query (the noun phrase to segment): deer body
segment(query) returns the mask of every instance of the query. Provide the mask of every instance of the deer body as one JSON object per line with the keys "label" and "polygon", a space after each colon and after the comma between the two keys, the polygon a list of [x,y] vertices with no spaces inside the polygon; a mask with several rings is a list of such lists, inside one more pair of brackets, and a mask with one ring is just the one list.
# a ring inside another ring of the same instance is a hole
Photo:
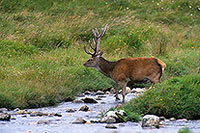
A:
{"label": "deer body", "polygon": [[[88,52],[84,46],[84,48],[86,53],[92,55],[92,58],[87,61],[84,65],[86,67],[91,67],[95,68],[100,72],[106,76],[112,79],[116,82],[115,87],[114,87],[116,91],[116,99],[120,99],[118,97],[118,87],[121,86],[122,90],[123,103],[124,101],[125,103],[125,96],[126,86],[129,81],[136,83],[141,83],[147,81],[145,80],[149,80],[154,84],[161,81],[160,80],[166,66],[161,60],[154,58],[148,58],[144,57],[136,58],[127,58],[121,59],[117,61],[111,62],[107,60],[102,57],[103,52],[99,52],[99,48],[100,42],[101,37],[105,34],[107,27],[108,26],[106,26],[104,31],[99,35],[99,39],[96,35],[98,32],[97,33],[93,31],[95,38],[94,42],[95,46],[95,48],[90,44],[91,47],[94,51],[94,53]],[[95,40],[99,41],[98,42],[98,47],[97,45]]]}

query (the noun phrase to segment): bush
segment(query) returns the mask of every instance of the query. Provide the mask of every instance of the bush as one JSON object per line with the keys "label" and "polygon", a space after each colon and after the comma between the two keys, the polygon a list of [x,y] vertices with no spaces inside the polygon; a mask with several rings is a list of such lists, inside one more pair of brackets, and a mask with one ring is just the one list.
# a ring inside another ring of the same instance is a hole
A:
{"label": "bush", "polygon": [[141,96],[135,99],[130,101],[124,108],[127,109],[132,112],[141,114],[145,115],[146,114],[154,114],[160,116],[164,116],[167,118],[173,117],[178,118],[195,119],[199,119],[200,117],[200,112],[199,114],[200,106],[200,75],[186,75],[188,76],[178,77],[172,78],[160,84],[154,85],[156,86],[152,89],[151,89],[146,92]]}

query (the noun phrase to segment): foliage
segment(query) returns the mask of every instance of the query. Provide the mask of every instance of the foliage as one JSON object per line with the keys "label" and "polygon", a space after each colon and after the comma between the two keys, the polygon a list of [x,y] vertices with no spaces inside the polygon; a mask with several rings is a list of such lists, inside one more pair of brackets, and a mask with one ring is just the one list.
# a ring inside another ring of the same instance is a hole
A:
{"label": "foliage", "polygon": [[140,114],[155,114],[159,116],[164,116],[167,118],[173,117],[178,118],[195,119],[199,119],[200,117],[199,111],[200,107],[200,89],[199,91],[200,85],[200,75],[187,75],[183,77],[176,77],[169,79],[169,80],[157,85],[143,94],[143,95],[133,100],[127,104],[124,108],[130,111],[130,112],[134,112]]}

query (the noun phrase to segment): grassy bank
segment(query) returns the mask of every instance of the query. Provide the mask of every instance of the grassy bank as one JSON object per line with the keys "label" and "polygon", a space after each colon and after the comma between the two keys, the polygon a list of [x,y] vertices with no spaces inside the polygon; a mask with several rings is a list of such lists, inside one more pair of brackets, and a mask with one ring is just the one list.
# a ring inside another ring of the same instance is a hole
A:
{"label": "grassy bank", "polygon": [[198,8],[200,5],[196,0],[166,1],[133,1],[119,0],[115,1],[109,0],[99,1],[87,0],[83,1],[79,0],[69,1],[52,0],[48,1],[26,0],[17,0],[13,2],[7,0],[3,0],[0,4],[0,79],[0,107],[14,108],[18,107],[23,108],[29,108],[53,105],[62,100],[66,100],[68,96],[73,96],[85,90],[97,90],[112,86],[113,82],[102,75],[95,70],[84,68],[82,64],[90,57],[83,52],[83,44],[88,44],[88,40],[92,39],[91,29],[96,28],[101,28],[106,24],[110,25],[108,31],[105,37],[102,39],[101,48],[104,52],[104,57],[109,60],[117,60],[121,58],[129,57],[154,56],[159,58],[167,64],[167,68],[162,80],[164,81],[173,77],[182,77],[190,74],[198,74],[200,63],[199,51],[200,47],[200,17]]}
{"label": "grassy bank", "polygon": [[175,117],[176,118],[197,119],[199,119],[200,117],[199,111],[200,107],[200,79],[200,75],[186,75],[188,76],[170,78],[170,79],[160,84],[157,84],[153,89],[149,90],[146,92],[141,96],[131,101],[124,107],[127,111],[145,115],[146,114],[154,114],[159,116],[163,116],[167,118]]}

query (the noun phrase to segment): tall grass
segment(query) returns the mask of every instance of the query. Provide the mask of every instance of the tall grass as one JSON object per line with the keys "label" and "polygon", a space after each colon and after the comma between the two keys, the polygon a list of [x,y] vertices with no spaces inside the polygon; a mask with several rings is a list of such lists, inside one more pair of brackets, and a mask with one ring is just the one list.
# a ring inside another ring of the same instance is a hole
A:
{"label": "tall grass", "polygon": [[18,0],[14,1],[2,0],[0,3],[0,79],[0,94],[1,98],[0,107],[14,108],[19,107],[23,108],[53,105],[62,100],[66,99],[70,96],[74,96],[84,90],[97,90],[112,86],[114,83],[95,70],[88,68],[84,68],[82,64],[90,57],[83,52],[83,44],[87,44],[92,38],[91,29],[96,28],[101,29],[105,24],[109,25],[108,31],[101,43],[101,48],[104,52],[104,57],[109,60],[117,60],[121,58],[129,57],[154,56],[159,58],[167,64],[167,68],[163,80],[165,80],[171,77],[182,76],[189,74],[195,74],[199,72],[200,61],[199,54],[200,43],[199,12],[197,8],[200,4],[194,0],[190,1],[186,0],[176,1],[145,1],[105,0],[101,1],[87,0],[83,1],[79,0],[65,1],[55,0],[45,1],[33,0],[29,1],[25,0]]}

